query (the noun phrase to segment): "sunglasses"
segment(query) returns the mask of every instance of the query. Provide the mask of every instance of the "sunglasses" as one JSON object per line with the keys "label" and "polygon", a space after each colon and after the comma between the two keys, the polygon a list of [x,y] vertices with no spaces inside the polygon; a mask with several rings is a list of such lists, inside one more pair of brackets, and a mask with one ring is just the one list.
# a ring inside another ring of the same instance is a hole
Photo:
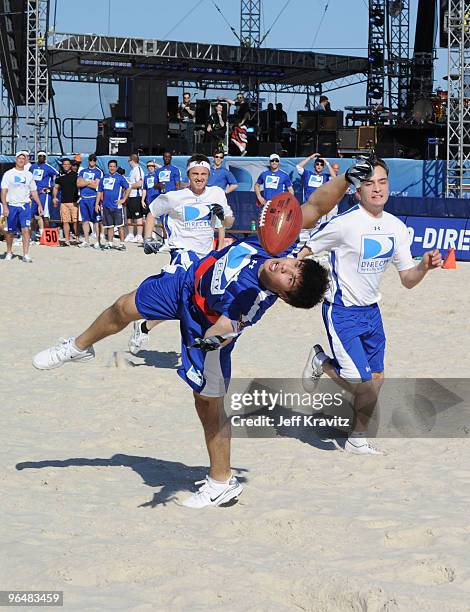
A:
{"label": "sunglasses", "polygon": [[224,156],[220,155],[215,155],[214,158],[217,159],[224,159]]}
{"label": "sunglasses", "polygon": [[146,166],[148,167],[146,168],[155,168],[156,166],[152,164],[150,164]]}

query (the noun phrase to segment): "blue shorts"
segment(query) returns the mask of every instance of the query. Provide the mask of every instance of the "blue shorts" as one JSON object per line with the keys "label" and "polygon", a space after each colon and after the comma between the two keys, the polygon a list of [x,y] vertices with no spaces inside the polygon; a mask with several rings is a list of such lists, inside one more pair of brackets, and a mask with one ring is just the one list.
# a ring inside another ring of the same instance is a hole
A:
{"label": "blue shorts", "polygon": [[192,251],[188,251],[180,249],[170,249],[170,265],[176,265],[183,266],[187,270],[194,263],[198,263],[201,259],[196,253]]}
{"label": "blue shorts", "polygon": [[177,371],[179,376],[195,391],[206,397],[224,397],[230,381],[231,371],[231,352],[234,346],[234,342],[219,350],[213,351],[207,353],[196,348],[188,348],[196,339],[202,337],[211,324],[193,302],[194,282],[192,275],[187,273],[183,266],[168,266],[166,270],[157,275],[145,279],[137,290],[135,298],[136,308],[144,320],[179,320],[181,336],[181,365]]}
{"label": "blue shorts", "polygon": [[21,231],[22,228],[30,228],[31,222],[31,205],[32,204],[28,203],[21,206],[8,205],[9,213],[7,220],[7,232],[13,233]]}
{"label": "blue shorts", "polygon": [[83,221],[87,221],[92,223],[96,223],[96,218],[95,205],[96,197],[85,197],[81,196],[79,204],[80,208],[81,220]]}
{"label": "blue shorts", "polygon": [[[49,210],[50,194],[42,193],[38,193],[39,198],[43,209],[43,217],[49,217]],[[39,216],[38,206],[34,200],[31,203],[31,218]]]}
{"label": "blue shorts", "polygon": [[324,302],[322,309],[322,314],[334,359],[337,372],[342,378],[356,381],[360,380],[365,381],[371,380],[373,373],[384,372],[384,355],[386,342],[380,310],[377,304],[369,306],[356,306],[346,307]]}

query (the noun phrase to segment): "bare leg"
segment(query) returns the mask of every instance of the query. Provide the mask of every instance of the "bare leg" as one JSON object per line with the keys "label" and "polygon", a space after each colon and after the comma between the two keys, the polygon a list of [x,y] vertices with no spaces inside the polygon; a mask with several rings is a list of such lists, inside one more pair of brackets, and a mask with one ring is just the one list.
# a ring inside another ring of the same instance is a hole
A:
{"label": "bare leg", "polygon": [[379,393],[384,381],[384,372],[372,373],[372,380],[355,384],[340,377],[330,360],[323,362],[323,370],[331,379],[344,389],[354,396],[354,409],[356,417],[356,422],[354,428],[355,432],[367,432],[368,424],[372,416],[378,400]]}
{"label": "bare leg", "polygon": [[12,249],[14,236],[12,232],[7,232],[5,233],[6,247],[6,252],[8,253],[12,253]]}
{"label": "bare leg", "polygon": [[23,255],[27,255],[29,251],[30,239],[30,233],[29,229],[25,227],[26,228],[22,228],[22,237]]}
{"label": "bare leg", "polygon": [[222,403],[224,398],[206,397],[194,392],[195,406],[204,430],[206,444],[210,461],[210,469],[209,476],[215,480],[223,482],[229,479],[231,475],[230,462],[230,445],[231,441],[230,430],[230,426],[228,420],[222,425],[220,419],[223,414]]}
{"label": "bare leg", "polygon": [[83,350],[106,337],[118,333],[123,329],[132,321],[142,318],[135,305],[135,291],[121,296],[113,305],[105,310],[83,333],[76,337],[75,344],[79,350]]}
{"label": "bare leg", "polygon": [[124,226],[122,226],[118,228],[119,236],[121,244],[123,242],[124,242],[125,235],[124,234]]}
{"label": "bare leg", "polygon": [[68,222],[64,222],[63,224],[64,236],[65,241],[70,241],[70,225]]}
{"label": "bare leg", "polygon": [[113,243],[114,235],[114,228],[112,227],[108,227],[107,230],[108,242],[112,244]]}
{"label": "bare leg", "polygon": [[87,220],[86,222],[82,222],[82,228],[84,237],[84,241],[87,242],[89,241],[90,226]]}
{"label": "bare leg", "polygon": [[140,219],[136,221],[136,235],[141,236],[143,235],[143,221],[144,220]]}

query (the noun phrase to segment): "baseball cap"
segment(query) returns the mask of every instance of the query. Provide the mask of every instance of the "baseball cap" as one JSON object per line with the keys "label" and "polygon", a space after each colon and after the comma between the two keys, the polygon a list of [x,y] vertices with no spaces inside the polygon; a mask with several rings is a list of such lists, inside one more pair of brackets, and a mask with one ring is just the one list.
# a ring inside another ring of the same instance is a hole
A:
{"label": "baseball cap", "polygon": [[269,160],[270,161],[275,160],[280,161],[280,158],[278,154],[276,154],[274,153],[270,155]]}
{"label": "baseball cap", "polygon": [[29,152],[24,150],[20,150],[15,154],[15,158],[16,158],[22,155],[26,157],[27,159],[29,156]]}

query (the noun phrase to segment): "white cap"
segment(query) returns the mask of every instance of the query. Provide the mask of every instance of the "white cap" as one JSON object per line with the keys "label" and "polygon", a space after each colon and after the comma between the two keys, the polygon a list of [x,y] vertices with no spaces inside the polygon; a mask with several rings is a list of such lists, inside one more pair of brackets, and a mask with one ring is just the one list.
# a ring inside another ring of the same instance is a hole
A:
{"label": "white cap", "polygon": [[277,154],[274,153],[270,155],[269,160],[269,161],[276,160],[280,161],[280,158],[278,154]]}
{"label": "white cap", "polygon": [[22,155],[26,157],[28,160],[29,154],[29,152],[24,150],[20,150],[15,154],[15,158],[17,158]]}
{"label": "white cap", "polygon": [[37,155],[39,156],[37,157],[42,156],[47,157],[47,153],[44,151],[39,151]]}

